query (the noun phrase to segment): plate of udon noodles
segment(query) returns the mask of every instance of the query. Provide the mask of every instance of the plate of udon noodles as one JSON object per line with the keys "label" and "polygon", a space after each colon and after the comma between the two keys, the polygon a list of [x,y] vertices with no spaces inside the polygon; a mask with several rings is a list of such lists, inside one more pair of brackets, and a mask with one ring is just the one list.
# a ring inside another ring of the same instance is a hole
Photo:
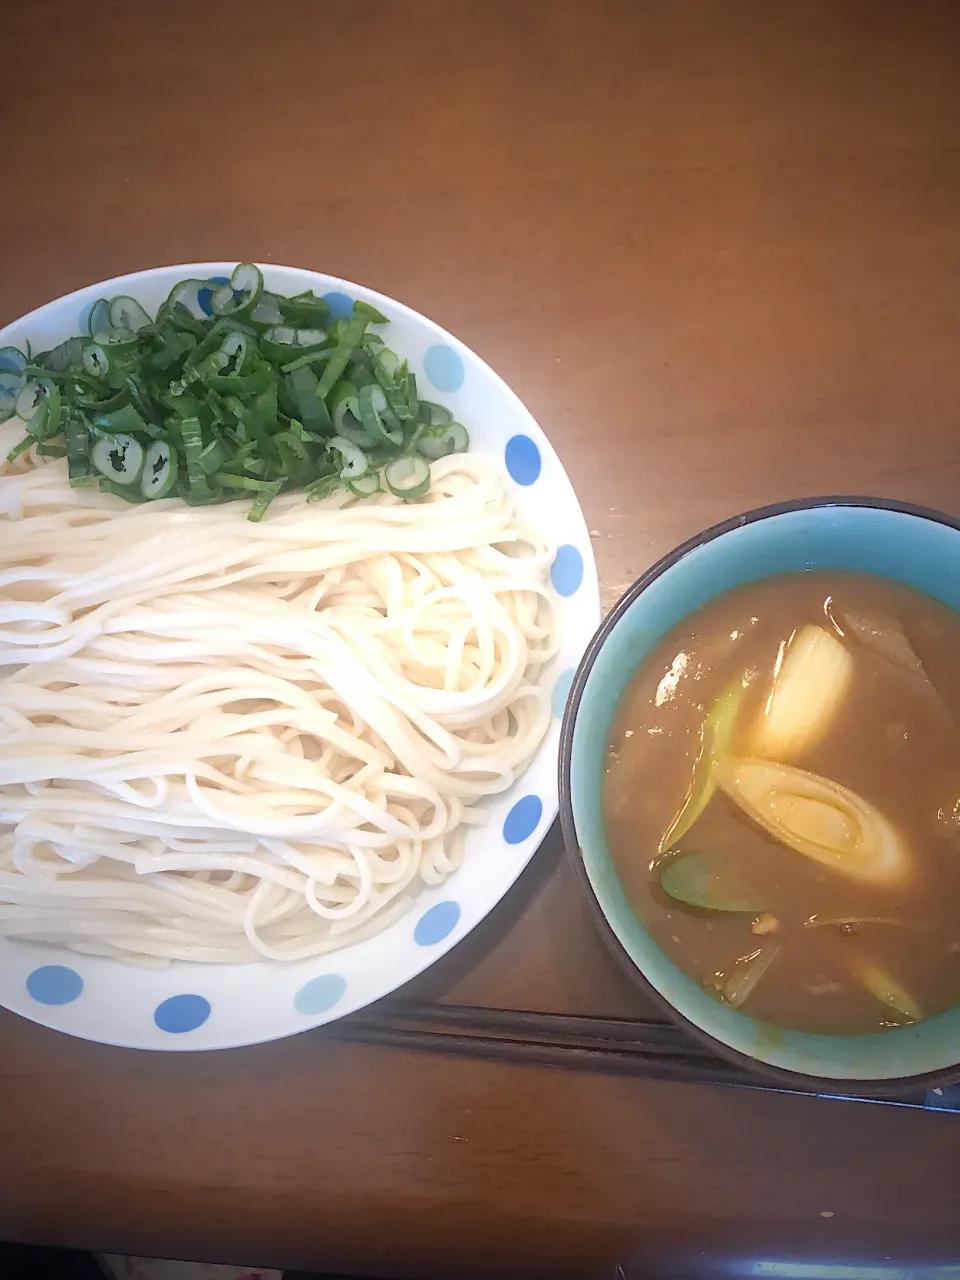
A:
{"label": "plate of udon noodles", "polygon": [[[601,615],[589,535],[570,481],[543,433],[512,390],[468,348],[420,314],[372,291],[316,272],[266,265],[262,285],[274,295],[323,297],[334,323],[360,302],[384,313],[386,340],[428,395],[469,431],[469,448],[431,460],[429,490],[411,502],[388,490],[365,497],[344,486],[313,502],[302,492],[281,492],[257,524],[241,500],[195,506],[174,495],[130,503],[114,490],[70,485],[65,449],[26,447],[10,462],[25,428],[16,412],[0,425],[0,944],[0,1004],[51,1028],[99,1042],[147,1049],[208,1051],[280,1038],[340,1018],[398,989],[459,942],[509,891],[556,816],[559,724],[571,678]],[[201,263],[154,269],[99,283],[49,303],[2,330],[0,344],[34,355],[91,330],[91,312],[100,299],[133,298],[152,319],[179,280],[230,281],[235,263]],[[194,297],[208,314],[214,283]]]}

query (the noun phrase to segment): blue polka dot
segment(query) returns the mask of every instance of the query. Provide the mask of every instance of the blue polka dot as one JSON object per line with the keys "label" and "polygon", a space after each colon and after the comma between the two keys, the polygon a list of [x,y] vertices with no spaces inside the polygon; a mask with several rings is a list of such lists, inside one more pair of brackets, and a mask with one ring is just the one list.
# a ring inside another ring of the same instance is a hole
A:
{"label": "blue polka dot", "polygon": [[551,703],[553,714],[558,718],[562,718],[565,710],[575,672],[571,668],[562,672],[556,680],[551,697]]}
{"label": "blue polka dot", "polygon": [[522,485],[532,485],[539,477],[541,470],[541,457],[539,449],[533,440],[525,435],[519,434],[514,436],[508,441],[505,451],[505,461],[508,472],[515,482]]}
{"label": "blue polka dot", "polygon": [[457,925],[461,912],[459,904],[450,899],[437,904],[426,911],[417,923],[414,932],[414,941],[421,946],[429,946],[437,944],[449,935]]}
{"label": "blue polka dot", "polygon": [[298,1013],[305,1015],[317,1015],[326,1012],[339,1002],[346,990],[346,980],[339,974],[324,974],[310,980],[299,989],[294,998],[294,1005]]}
{"label": "blue polka dot", "polygon": [[64,1005],[75,1001],[83,991],[83,979],[74,969],[59,965],[39,967],[29,975],[26,982],[27,991],[33,999],[42,1004],[53,1006]]}
{"label": "blue polka dot", "polygon": [[534,795],[527,795],[519,800],[511,809],[504,822],[503,831],[504,840],[509,844],[515,845],[523,842],[535,831],[541,819],[543,808],[541,799]]}
{"label": "blue polka dot", "polygon": [[[197,299],[200,309],[208,316],[212,316],[212,301],[213,291],[207,287],[203,287],[197,291]],[[229,284],[229,278],[222,276],[215,276],[208,278],[213,282],[219,284]]]}
{"label": "blue polka dot", "polygon": [[551,570],[551,580],[557,593],[565,597],[571,596],[578,590],[583,578],[583,558],[578,549],[570,544],[563,544],[558,549]]}
{"label": "blue polka dot", "polygon": [[353,310],[354,300],[348,295],[339,291],[331,291],[322,296],[330,307],[331,317],[335,319],[351,315]]}
{"label": "blue polka dot", "polygon": [[465,379],[465,369],[460,355],[452,348],[444,344],[437,344],[430,347],[425,353],[424,364],[426,375],[435,388],[442,392],[455,392],[461,388]]}
{"label": "blue polka dot", "polygon": [[168,998],[155,1009],[154,1020],[160,1030],[173,1034],[180,1034],[192,1031],[200,1026],[209,1018],[211,1011],[210,1003],[203,997],[195,994],[182,994]]}

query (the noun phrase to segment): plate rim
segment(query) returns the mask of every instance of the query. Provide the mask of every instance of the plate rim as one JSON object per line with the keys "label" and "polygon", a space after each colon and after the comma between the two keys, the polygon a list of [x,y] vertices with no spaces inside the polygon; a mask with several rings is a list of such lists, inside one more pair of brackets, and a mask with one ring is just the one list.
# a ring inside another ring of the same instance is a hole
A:
{"label": "plate rim", "polygon": [[[559,777],[560,730],[555,717],[531,765],[548,749],[553,761],[551,790],[544,799],[539,838],[524,850],[467,928],[454,928],[448,936],[422,950],[422,962],[404,967],[401,980],[385,979],[385,989],[376,994],[341,1000],[332,1008],[318,1014],[300,1014],[298,1024],[284,1029],[225,1036],[215,1044],[194,1042],[189,1035],[172,1035],[162,1042],[149,1043],[142,1037],[119,1038],[65,1025],[55,1017],[58,1010],[69,1006],[46,1005],[30,999],[25,989],[22,1000],[9,996],[0,988],[0,1007],[68,1036],[114,1047],[164,1053],[218,1052],[282,1040],[333,1023],[396,993],[439,961],[469,936],[507,897],[551,830],[560,812]],[[327,292],[338,290],[379,303],[426,329],[462,355],[467,355],[505,396],[539,448],[555,466],[575,508],[580,528],[570,533],[583,559],[583,580],[577,592],[577,609],[592,624],[591,637],[601,624],[602,612],[599,579],[589,528],[573,483],[549,437],[522,399],[476,351],[437,322],[403,302],[370,286],[309,268],[271,262],[257,263],[265,276],[274,273],[314,278]],[[228,274],[237,263],[234,259],[158,265],[91,282],[47,301],[0,327],[0,347],[11,342],[11,332],[42,321],[44,311],[75,301],[81,306],[93,294],[134,290],[136,282],[170,272],[181,278]],[[211,966],[198,961],[177,962],[176,971],[186,973],[216,969],[272,969],[262,961],[244,965]],[[76,952],[28,942],[23,949],[36,947],[44,957],[62,954],[65,964]],[[383,933],[327,953],[325,957],[335,957],[383,937]],[[591,640],[587,635],[580,650],[569,661],[576,669]],[[290,972],[306,961],[278,962],[278,967]],[[107,958],[82,956],[81,960],[96,960],[117,966],[121,962]],[[0,946],[21,946],[13,940],[0,939]],[[455,883],[459,870],[442,883]],[[412,914],[408,910],[395,923]]]}

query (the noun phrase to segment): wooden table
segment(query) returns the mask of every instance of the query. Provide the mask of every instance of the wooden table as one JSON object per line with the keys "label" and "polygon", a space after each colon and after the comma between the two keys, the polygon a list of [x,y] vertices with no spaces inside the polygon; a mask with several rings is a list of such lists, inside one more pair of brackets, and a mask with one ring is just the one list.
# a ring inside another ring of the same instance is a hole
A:
{"label": "wooden table", "polygon": [[[523,397],[558,448],[586,509],[608,606],[644,566],[687,535],[733,512],[772,500],[826,491],[896,496],[960,512],[960,9],[955,4],[866,0],[555,0],[374,0],[352,5],[167,0],[161,5],[34,0],[6,16],[2,321],[94,279],[159,263],[235,257],[300,264],[372,284],[437,319],[485,357]],[[321,1032],[250,1050],[196,1057],[136,1054],[72,1041],[5,1014],[0,1019],[0,1236],[128,1251],[412,1275],[691,1275],[704,1258],[957,1259],[959,1119],[952,1115],[344,1043]],[[518,888],[486,924],[410,992],[425,1003],[639,1017],[644,1003],[609,961],[553,834]]]}

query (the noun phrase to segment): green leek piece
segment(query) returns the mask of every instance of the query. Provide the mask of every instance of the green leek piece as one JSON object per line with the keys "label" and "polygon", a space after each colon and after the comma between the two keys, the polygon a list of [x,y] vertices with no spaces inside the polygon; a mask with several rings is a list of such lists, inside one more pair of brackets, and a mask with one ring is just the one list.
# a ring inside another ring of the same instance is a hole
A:
{"label": "green leek piece", "polygon": [[697,909],[719,912],[758,915],[766,911],[767,907],[756,896],[736,891],[730,883],[731,871],[729,861],[709,852],[680,853],[665,863],[660,872],[660,884],[665,893],[675,900]]}
{"label": "green leek piece", "polygon": [[919,1004],[894,977],[873,961],[863,956],[854,956],[851,966],[854,974],[868,992],[879,1001],[912,1023],[922,1021],[924,1014]]}
{"label": "green leek piece", "polygon": [[718,765],[724,761],[730,750],[737,718],[744,694],[742,678],[737,678],[726,686],[712,706],[702,725],[699,750],[694,763],[693,773],[683,804],[659,843],[659,853],[663,854],[674,848],[693,826],[705,810],[717,787],[716,773]]}
{"label": "green leek piece", "polygon": [[906,879],[912,866],[909,851],[899,831],[868,801],[833,781],[790,766],[759,759],[729,759],[715,769],[715,781],[746,815],[778,842],[851,879],[881,885],[896,884]]}
{"label": "green leek piece", "polygon": [[775,668],[773,686],[752,741],[752,750],[755,755],[777,760],[799,756],[820,738],[836,715],[852,679],[854,661],[847,649],[834,635],[819,626],[805,625],[780,650]]}
{"label": "green leek piece", "polygon": [[724,977],[718,993],[723,1001],[735,1009],[739,1008],[745,1003],[781,952],[782,944],[775,942],[770,942],[760,946],[750,953],[739,958]]}

